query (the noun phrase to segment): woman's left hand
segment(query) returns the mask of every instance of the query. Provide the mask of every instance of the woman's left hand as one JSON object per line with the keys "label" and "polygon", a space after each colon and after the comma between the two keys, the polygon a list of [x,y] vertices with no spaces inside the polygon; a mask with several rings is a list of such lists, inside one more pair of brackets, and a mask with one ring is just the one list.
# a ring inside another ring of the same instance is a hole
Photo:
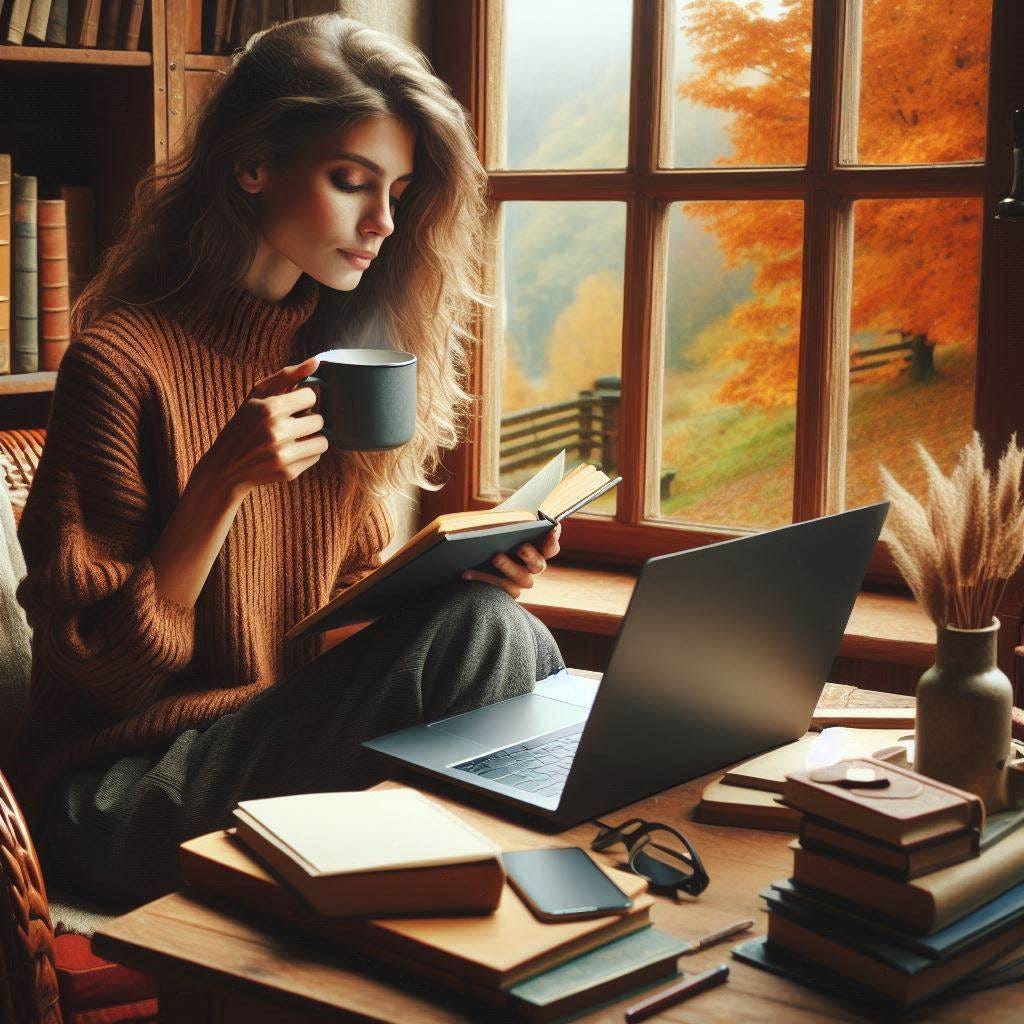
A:
{"label": "woman's left hand", "polygon": [[479,580],[505,589],[514,598],[518,598],[523,590],[532,588],[534,584],[534,577],[544,572],[548,562],[558,554],[560,549],[559,542],[561,524],[557,524],[547,536],[539,549],[531,544],[525,544],[514,552],[521,562],[505,554],[499,554],[491,561],[501,574],[499,575],[470,570],[463,573],[463,578],[469,580]]}

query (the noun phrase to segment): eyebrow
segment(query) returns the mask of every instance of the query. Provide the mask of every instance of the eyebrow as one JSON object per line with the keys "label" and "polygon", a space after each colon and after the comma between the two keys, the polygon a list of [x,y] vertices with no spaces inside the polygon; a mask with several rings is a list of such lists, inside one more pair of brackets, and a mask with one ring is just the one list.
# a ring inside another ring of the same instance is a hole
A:
{"label": "eyebrow", "polygon": [[[365,167],[377,175],[383,177],[385,172],[380,166],[371,160],[359,154],[347,152],[339,152],[331,155],[328,159],[344,159],[355,162]],[[406,181],[412,179],[414,173],[410,172],[395,179],[397,181]]]}

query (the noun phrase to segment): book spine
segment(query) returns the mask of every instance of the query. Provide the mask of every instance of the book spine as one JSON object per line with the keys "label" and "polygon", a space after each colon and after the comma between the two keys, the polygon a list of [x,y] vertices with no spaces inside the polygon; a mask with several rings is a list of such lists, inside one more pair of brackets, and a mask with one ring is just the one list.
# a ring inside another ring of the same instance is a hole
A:
{"label": "book spine", "polygon": [[38,40],[45,42],[52,0],[33,0],[26,24],[25,35]]}
{"label": "book spine", "polygon": [[53,0],[46,36],[46,42],[52,45],[67,46],[67,29],[69,0]]}
{"label": "book spine", "polygon": [[12,159],[10,154],[0,154],[0,374],[9,374],[11,370],[11,282],[12,260],[11,237],[11,189]]}
{"label": "book spine", "polygon": [[39,361],[41,370],[56,371],[70,343],[70,315],[66,213],[64,199],[38,200],[39,307],[40,317]]}
{"label": "book spine", "polygon": [[84,0],[85,5],[79,41],[79,46],[86,48],[94,48],[97,44],[101,7],[100,0]]}
{"label": "book spine", "polygon": [[37,179],[33,176],[12,174],[13,221],[14,313],[12,355],[12,373],[35,372],[38,368],[38,294],[37,193]]}
{"label": "book spine", "polygon": [[117,45],[117,31],[119,26],[122,0],[104,0],[100,17],[99,49],[114,50]]}
{"label": "book spine", "polygon": [[8,0],[12,3],[7,31],[7,40],[9,44],[21,45],[24,39],[25,31],[31,7],[31,0]]}
{"label": "book spine", "polygon": [[69,304],[72,308],[86,286],[93,277],[96,259],[95,198],[92,188],[85,186],[60,186],[60,197],[65,201],[68,243]]}
{"label": "book spine", "polygon": [[130,0],[130,5],[128,13],[123,47],[125,50],[138,51],[140,38],[145,5],[145,0]]}

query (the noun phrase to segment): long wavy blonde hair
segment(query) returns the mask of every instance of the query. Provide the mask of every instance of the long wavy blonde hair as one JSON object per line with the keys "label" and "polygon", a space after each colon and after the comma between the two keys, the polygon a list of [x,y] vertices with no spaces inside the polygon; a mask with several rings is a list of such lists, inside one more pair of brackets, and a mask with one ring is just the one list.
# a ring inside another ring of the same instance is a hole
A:
{"label": "long wavy blonde hair", "polygon": [[395,214],[395,232],[354,291],[342,292],[321,286],[316,310],[299,337],[305,352],[366,343],[387,344],[415,353],[419,361],[417,427],[414,439],[403,450],[354,456],[351,461],[368,493],[379,497],[410,485],[431,488],[442,450],[457,444],[468,408],[467,377],[471,322],[485,299],[479,292],[486,180],[466,114],[419,50],[403,40],[335,13],[287,21],[253,35],[224,71],[208,102],[187,128],[182,147],[164,170],[154,165],[136,187],[126,231],[106,253],[100,271],[83,292],[72,310],[72,332],[77,333],[108,311],[125,305],[213,315],[225,287],[240,285],[255,256],[260,235],[257,203],[236,181],[236,169],[265,161],[273,168],[287,163],[321,135],[372,116],[395,115],[415,129],[414,176]]}

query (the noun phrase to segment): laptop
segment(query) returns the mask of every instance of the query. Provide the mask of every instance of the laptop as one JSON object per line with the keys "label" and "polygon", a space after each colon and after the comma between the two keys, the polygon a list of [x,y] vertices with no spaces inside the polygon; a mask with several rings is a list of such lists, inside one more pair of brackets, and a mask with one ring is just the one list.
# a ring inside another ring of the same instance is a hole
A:
{"label": "laptop", "polygon": [[407,768],[434,776],[520,809],[557,827],[567,827],[801,737],[807,730],[849,618],[888,509],[884,502],[701,548],[651,558],[644,562],[602,682],[563,671],[537,682],[534,692],[458,715],[394,732],[362,744]]}

